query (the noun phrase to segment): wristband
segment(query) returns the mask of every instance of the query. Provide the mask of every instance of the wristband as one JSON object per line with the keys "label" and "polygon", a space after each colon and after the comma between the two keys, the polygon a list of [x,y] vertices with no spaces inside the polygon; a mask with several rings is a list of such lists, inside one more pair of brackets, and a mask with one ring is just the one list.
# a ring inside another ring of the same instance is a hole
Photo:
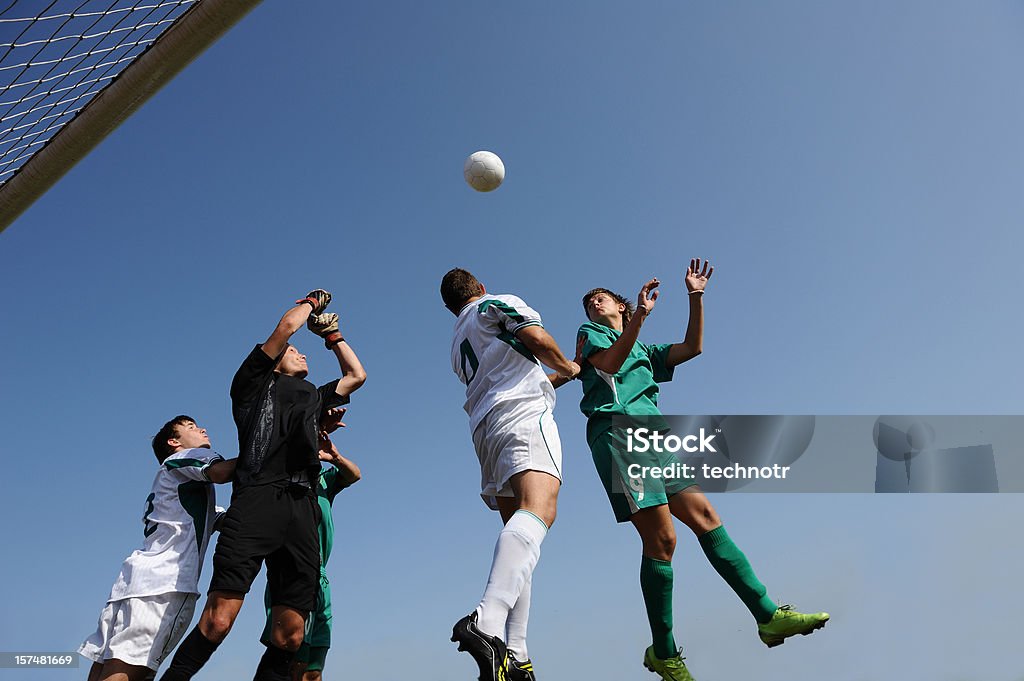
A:
{"label": "wristband", "polygon": [[341,333],[339,331],[335,331],[330,334],[324,338],[324,344],[327,349],[332,349],[336,345],[341,342],[345,340]]}
{"label": "wristband", "polygon": [[705,291],[703,289],[701,290],[696,290],[688,292],[688,295],[698,294],[704,294]]}
{"label": "wristband", "polygon": [[311,298],[307,297],[296,301],[296,305],[304,303],[308,303],[311,307],[311,313],[316,310],[318,302]]}

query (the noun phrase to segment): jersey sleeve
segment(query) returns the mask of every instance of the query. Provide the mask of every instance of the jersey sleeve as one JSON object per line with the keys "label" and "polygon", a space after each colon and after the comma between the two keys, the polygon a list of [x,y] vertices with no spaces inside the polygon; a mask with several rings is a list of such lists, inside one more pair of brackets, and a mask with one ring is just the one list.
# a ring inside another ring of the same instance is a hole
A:
{"label": "jersey sleeve", "polygon": [[655,382],[661,383],[671,381],[674,375],[674,367],[668,366],[667,360],[667,356],[673,344],[659,344],[644,347],[652,367],[652,371]]}
{"label": "jersey sleeve", "polygon": [[328,503],[332,504],[335,498],[338,493],[351,485],[353,483],[345,481],[339,473],[337,468],[332,466],[323,472],[323,480],[325,493]]}
{"label": "jersey sleeve", "polygon": [[237,371],[231,383],[230,394],[231,399],[243,403],[255,400],[267,377],[271,374],[276,363],[276,359],[268,356],[262,349],[261,345],[257,344],[245,359]]}
{"label": "jersey sleeve", "polygon": [[166,459],[163,464],[166,469],[174,472],[185,479],[209,482],[206,471],[210,465],[224,460],[222,456],[209,450],[197,449],[192,449],[181,453],[183,456],[176,456]]}
{"label": "jersey sleeve", "polygon": [[581,337],[583,339],[582,354],[582,358],[587,358],[599,351],[607,349],[611,347],[613,340],[608,334],[600,329],[597,324],[587,323],[580,327],[577,336],[577,343]]}
{"label": "jersey sleeve", "polygon": [[530,307],[522,300],[516,296],[506,295],[502,299],[490,298],[481,302],[479,306],[480,313],[509,333],[515,334],[521,329],[531,326],[544,326],[538,312]]}
{"label": "jersey sleeve", "polygon": [[328,410],[349,404],[350,400],[350,396],[339,396],[336,389],[340,379],[336,379],[317,388],[320,397],[321,407],[319,417],[322,418]]}

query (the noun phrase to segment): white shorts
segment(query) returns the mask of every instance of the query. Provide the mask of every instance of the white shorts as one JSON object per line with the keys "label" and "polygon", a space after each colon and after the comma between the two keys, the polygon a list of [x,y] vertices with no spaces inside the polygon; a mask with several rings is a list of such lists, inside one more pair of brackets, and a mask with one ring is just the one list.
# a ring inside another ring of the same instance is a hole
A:
{"label": "white shorts", "polygon": [[497,510],[496,497],[514,497],[509,481],[515,474],[529,470],[545,472],[561,481],[562,452],[557,428],[550,409],[545,402],[525,401],[497,407],[487,414],[474,431],[472,437],[481,468],[481,496],[489,508]]}
{"label": "white shorts", "polygon": [[114,658],[131,665],[144,666],[156,671],[161,663],[173,650],[185,633],[192,620],[198,595],[193,593],[171,592],[163,594],[108,602],[100,615],[97,630],[85,640],[78,650],[79,654],[95,662],[101,663]]}

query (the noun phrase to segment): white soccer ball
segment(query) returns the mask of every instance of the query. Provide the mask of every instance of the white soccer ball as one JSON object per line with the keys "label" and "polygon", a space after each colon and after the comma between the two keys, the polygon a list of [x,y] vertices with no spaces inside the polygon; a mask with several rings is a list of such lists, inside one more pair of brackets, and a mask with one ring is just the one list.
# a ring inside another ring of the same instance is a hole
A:
{"label": "white soccer ball", "polygon": [[489,151],[476,151],[466,159],[464,166],[464,178],[473,189],[482,192],[492,191],[502,184],[505,174],[505,169],[502,161],[497,155]]}

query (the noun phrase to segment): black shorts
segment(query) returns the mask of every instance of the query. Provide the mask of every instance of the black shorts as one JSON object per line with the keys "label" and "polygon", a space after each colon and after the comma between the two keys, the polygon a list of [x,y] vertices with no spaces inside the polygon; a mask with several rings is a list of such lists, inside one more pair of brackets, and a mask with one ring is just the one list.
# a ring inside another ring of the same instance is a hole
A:
{"label": "black shorts", "polygon": [[317,530],[320,520],[320,510],[312,489],[284,482],[244,487],[234,493],[222,525],[213,560],[214,569],[209,591],[229,591],[247,594],[265,559],[271,604],[290,607],[303,612],[311,612],[315,608],[320,582],[320,550]]}

